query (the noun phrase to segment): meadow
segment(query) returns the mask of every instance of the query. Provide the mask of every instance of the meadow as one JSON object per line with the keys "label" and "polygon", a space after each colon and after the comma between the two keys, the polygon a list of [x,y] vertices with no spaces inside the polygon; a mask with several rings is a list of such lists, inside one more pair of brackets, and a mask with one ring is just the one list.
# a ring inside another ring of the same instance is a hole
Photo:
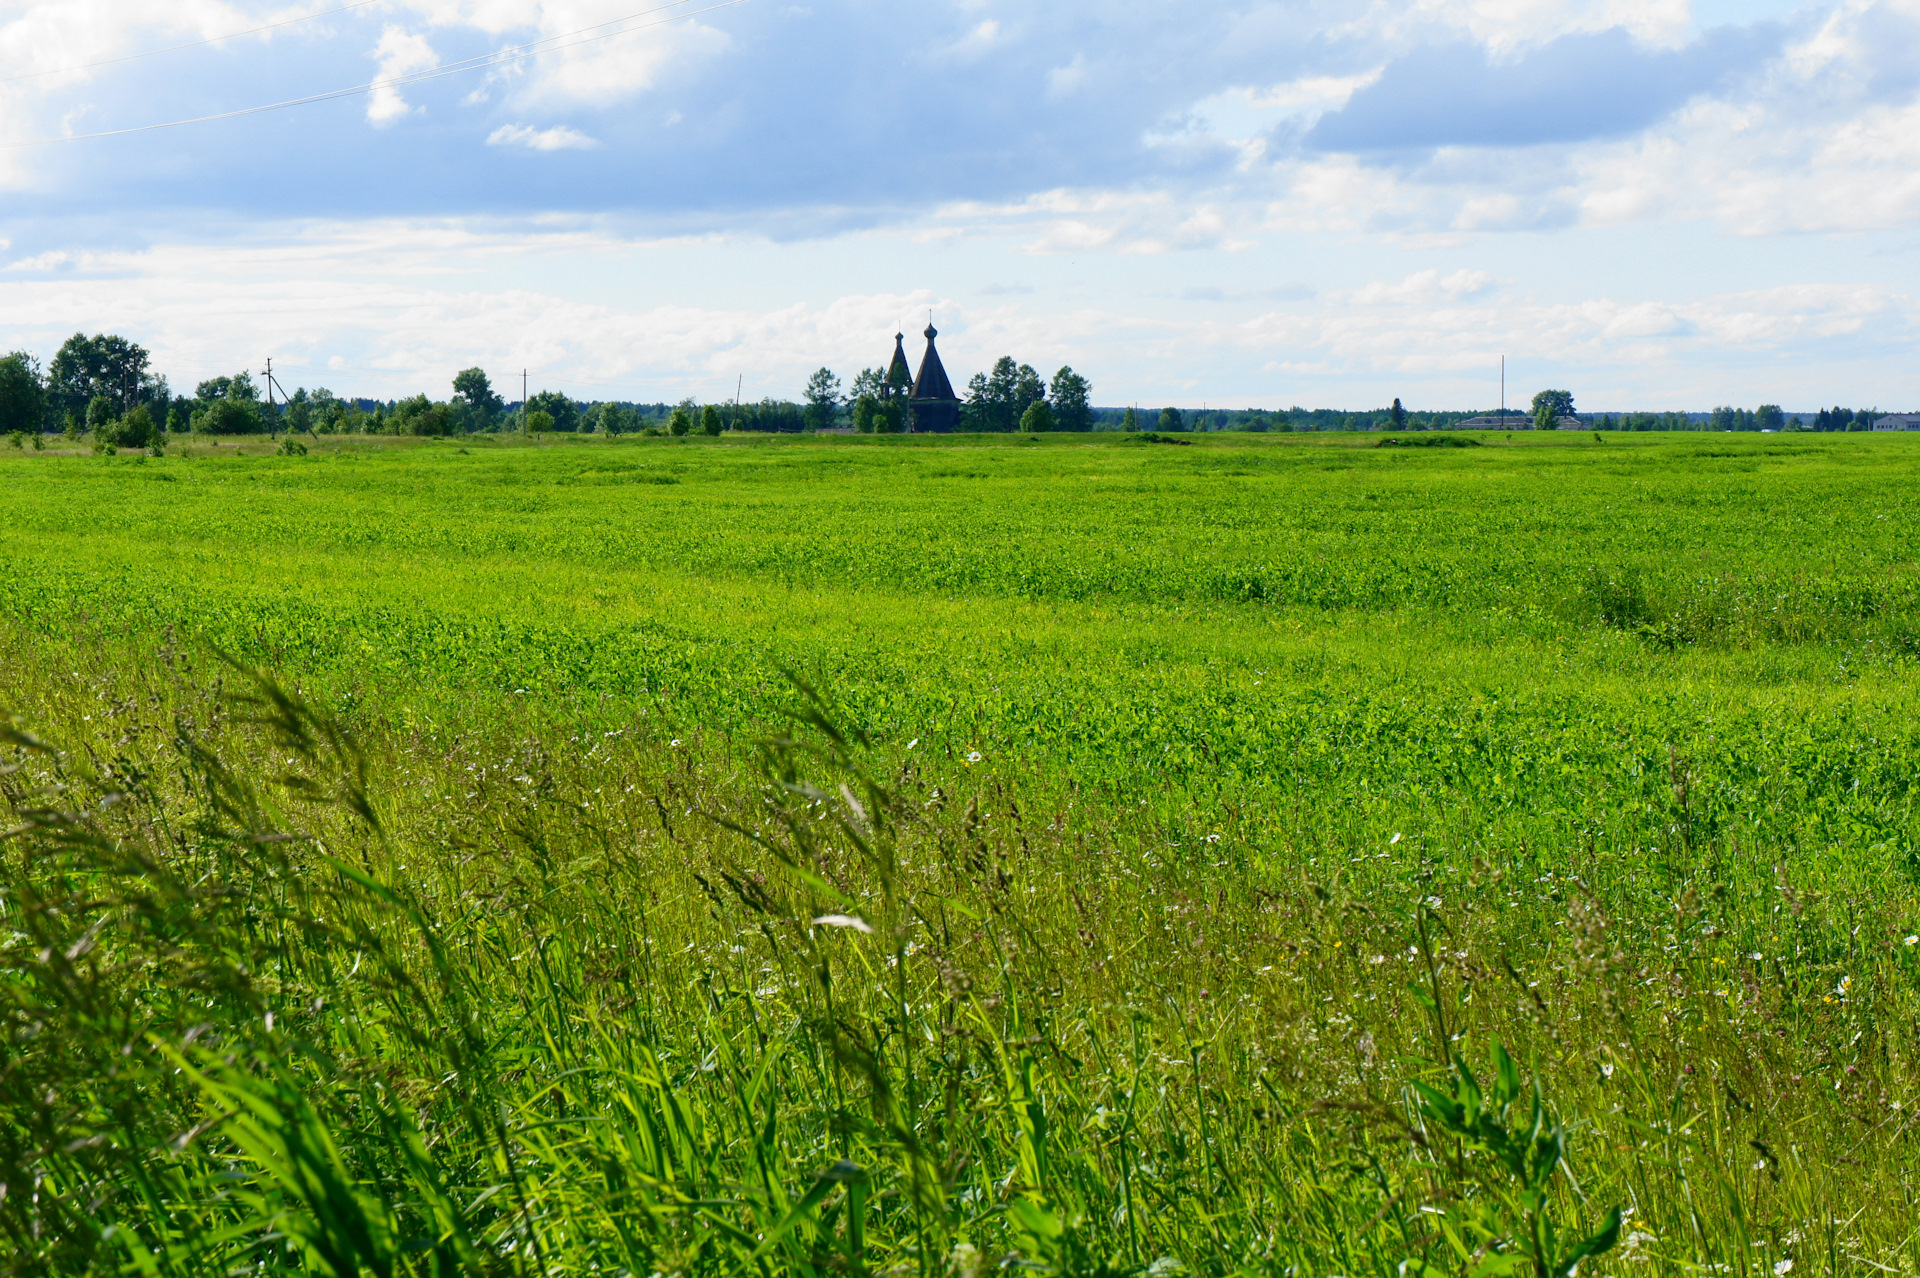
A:
{"label": "meadow", "polygon": [[1151,1273],[1918,1273],[1920,878],[1914,800],[1920,446],[1900,437],[1513,433],[1453,446],[1384,446],[1379,434],[1192,437],[331,440],[302,457],[196,441],[163,458],[0,453],[0,651],[11,723],[0,980],[0,1221],[11,1273]]}

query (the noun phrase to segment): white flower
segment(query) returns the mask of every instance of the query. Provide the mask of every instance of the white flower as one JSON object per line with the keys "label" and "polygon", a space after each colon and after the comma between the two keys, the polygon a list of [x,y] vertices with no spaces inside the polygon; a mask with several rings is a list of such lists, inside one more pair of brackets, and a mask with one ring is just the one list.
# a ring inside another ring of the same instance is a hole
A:
{"label": "white flower", "polygon": [[1920,935],[1909,935],[1903,939],[1906,946],[1913,946],[1920,943]]}
{"label": "white flower", "polygon": [[830,914],[817,917],[813,920],[814,925],[821,926],[852,928],[864,934],[873,934],[873,928],[864,920],[856,916],[837,914]]}
{"label": "white flower", "polygon": [[986,1258],[970,1243],[963,1241],[955,1245],[949,1259],[950,1268],[957,1278],[978,1278],[987,1268]]}
{"label": "white flower", "polygon": [[1777,1278],[1782,1278],[1794,1268],[1794,1261],[1790,1258],[1779,1260],[1773,1267],[1773,1271]]}
{"label": "white flower", "polygon": [[1398,844],[1401,840],[1403,834],[1396,832],[1389,841],[1390,845]]}
{"label": "white flower", "polygon": [[977,751],[972,751],[965,757],[969,764],[980,762],[983,756]]}

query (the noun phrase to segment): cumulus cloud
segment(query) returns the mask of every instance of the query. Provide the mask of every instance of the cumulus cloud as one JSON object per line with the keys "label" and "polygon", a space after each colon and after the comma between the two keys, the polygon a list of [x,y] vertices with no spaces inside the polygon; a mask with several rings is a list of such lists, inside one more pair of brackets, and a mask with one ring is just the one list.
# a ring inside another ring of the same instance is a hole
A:
{"label": "cumulus cloud", "polygon": [[[743,5],[465,76],[388,86],[358,101],[86,145],[0,152],[0,181],[18,193],[1,228],[24,258],[4,275],[22,317],[78,299],[113,313],[109,262],[142,279],[203,268],[191,254],[115,257],[209,211],[286,237],[267,273],[314,306],[297,331],[338,334],[346,367],[425,368],[461,334],[502,342],[459,317],[468,302],[535,321],[597,322],[569,296],[529,301],[500,281],[466,288],[355,274],[369,308],[332,294],[344,264],[391,261],[337,228],[407,218],[416,251],[434,226],[493,226],[459,251],[414,253],[450,279],[537,242],[562,258],[675,236],[730,236],[742,258],[713,257],[701,282],[739,271],[771,331],[823,363],[814,322],[853,279],[950,292],[967,280],[1019,279],[1033,294],[976,297],[951,330],[957,357],[974,341],[1037,344],[1163,386],[1197,378],[1195,346],[1240,351],[1246,368],[1306,378],[1449,376],[1501,346],[1531,343],[1631,384],[1694,362],[1723,370],[1761,349],[1882,351],[1882,334],[1911,331],[1908,300],[1872,289],[1885,270],[1834,265],[1838,232],[1896,251],[1920,214],[1920,16],[1912,0],[1818,0],[1777,22],[1702,29],[1688,0],[1227,0],[1093,8],[1084,0],[1007,10],[970,0],[836,0],[832,6]],[[622,17],[628,0],[390,0],[382,6],[145,61],[0,87],[0,133],[50,137],[64,118],[111,127],[204,115],[366,81],[369,48],[383,79]],[[265,14],[230,0],[188,0],[150,12],[123,0],[23,0],[0,16],[0,48],[25,69],[59,66],[239,30]],[[1655,256],[1679,230],[1712,238],[1773,237],[1749,284],[1817,281],[1832,294],[1739,295],[1727,279],[1680,272],[1635,289],[1613,286],[1592,249],[1642,233]],[[1478,251],[1495,236],[1553,253],[1578,301],[1540,302]],[[226,182],[233,153],[267,154],[298,129],[301,160]],[[749,350],[754,325],[748,304],[730,319],[660,311]],[[151,293],[213,333],[219,308],[158,282]],[[310,218],[333,227],[312,268],[298,263]],[[555,240],[552,225],[595,226],[613,240]],[[603,319],[630,335],[653,333],[616,306]],[[426,317],[415,337],[382,311]],[[875,243],[888,255],[856,261],[845,246]]]}
{"label": "cumulus cloud", "polygon": [[542,151],[594,149],[600,145],[599,141],[570,127],[562,125],[540,130],[528,125],[511,124],[498,127],[486,139],[488,146],[510,146]]}
{"label": "cumulus cloud", "polygon": [[401,27],[389,25],[384,30],[372,54],[377,61],[376,86],[368,98],[366,119],[377,126],[389,125],[415,111],[402,95],[398,86],[385,82],[436,66],[439,61],[432,47],[424,36],[408,32]]}

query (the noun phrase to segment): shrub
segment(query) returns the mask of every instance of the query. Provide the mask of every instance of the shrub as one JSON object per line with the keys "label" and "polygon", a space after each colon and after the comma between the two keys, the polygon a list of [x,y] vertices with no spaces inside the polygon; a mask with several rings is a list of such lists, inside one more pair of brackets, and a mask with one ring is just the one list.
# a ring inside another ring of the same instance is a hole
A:
{"label": "shrub", "polygon": [[1055,420],[1051,409],[1046,400],[1038,400],[1029,406],[1022,415],[1018,428],[1025,433],[1042,433],[1054,430]]}

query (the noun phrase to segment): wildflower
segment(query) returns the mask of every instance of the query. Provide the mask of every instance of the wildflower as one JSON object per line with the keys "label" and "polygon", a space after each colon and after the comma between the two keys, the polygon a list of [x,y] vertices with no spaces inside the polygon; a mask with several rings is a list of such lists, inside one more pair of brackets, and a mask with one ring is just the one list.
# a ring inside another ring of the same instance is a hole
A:
{"label": "wildflower", "polygon": [[1779,1260],[1773,1267],[1773,1271],[1777,1278],[1782,1278],[1794,1268],[1794,1261],[1790,1258]]}
{"label": "wildflower", "polygon": [[1835,996],[1844,999],[1847,995],[1851,980],[1850,974],[1842,977],[1834,989]]}
{"label": "wildflower", "polygon": [[1396,832],[1389,840],[1389,845],[1397,845],[1401,840],[1403,835],[1399,832]]}
{"label": "wildflower", "polygon": [[964,1241],[955,1245],[949,1258],[949,1265],[956,1278],[979,1278],[987,1267],[986,1259],[972,1244]]}
{"label": "wildflower", "polygon": [[818,926],[841,927],[851,928],[864,934],[873,934],[873,928],[864,920],[856,916],[840,914],[830,914],[817,917],[813,920],[813,924]]}
{"label": "wildflower", "polygon": [[971,751],[965,757],[965,761],[970,764],[981,762],[983,756],[977,751]]}
{"label": "wildflower", "polygon": [[1920,943],[1920,935],[1910,935],[1904,938],[1904,944],[1908,946],[1913,946]]}

